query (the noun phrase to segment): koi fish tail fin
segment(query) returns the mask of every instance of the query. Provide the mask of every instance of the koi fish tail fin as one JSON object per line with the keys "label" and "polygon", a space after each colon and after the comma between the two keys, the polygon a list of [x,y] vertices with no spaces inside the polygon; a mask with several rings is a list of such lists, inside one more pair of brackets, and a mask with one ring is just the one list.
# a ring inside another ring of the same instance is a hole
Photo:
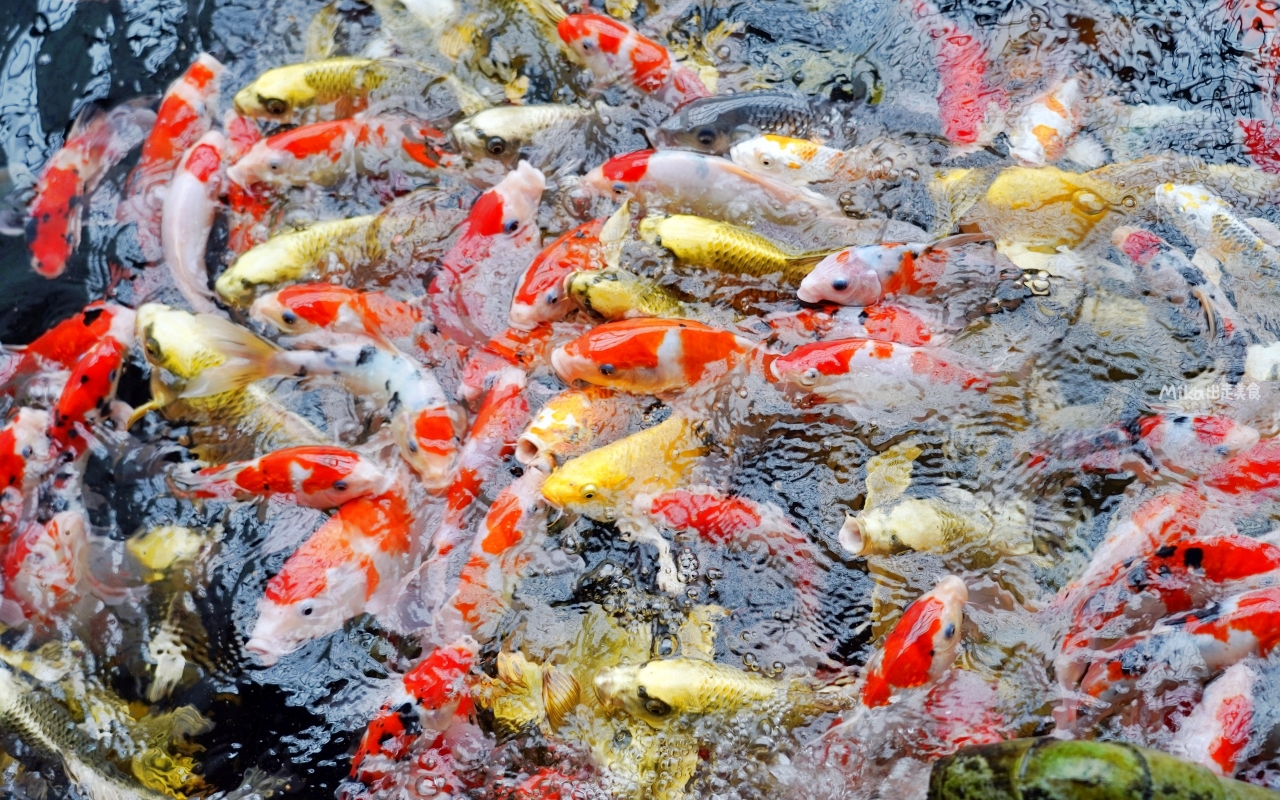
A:
{"label": "koi fish tail fin", "polygon": [[993,241],[995,237],[992,234],[984,232],[978,232],[974,233],[965,233],[957,234],[945,237],[934,242],[929,246],[928,250],[935,250],[961,246],[967,244]]}
{"label": "koi fish tail fin", "polygon": [[246,329],[216,315],[198,314],[208,344],[227,359],[220,365],[205,369],[188,383],[180,397],[186,398],[211,396],[240,389],[256,381],[281,373],[277,357],[286,351]]}

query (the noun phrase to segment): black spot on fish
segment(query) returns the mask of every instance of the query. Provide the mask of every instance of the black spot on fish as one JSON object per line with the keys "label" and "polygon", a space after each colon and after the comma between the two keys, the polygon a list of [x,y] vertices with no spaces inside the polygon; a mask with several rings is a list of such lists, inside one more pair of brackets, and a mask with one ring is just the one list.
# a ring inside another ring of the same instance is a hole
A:
{"label": "black spot on fish", "polygon": [[1173,545],[1168,545],[1163,547],[1162,547],[1156,551],[1156,555],[1161,558],[1169,558],[1177,552],[1177,547]]}
{"label": "black spot on fish", "polygon": [[1185,550],[1183,558],[1185,564],[1188,568],[1195,569],[1201,568],[1204,554],[1202,548],[1198,547],[1192,547]]}
{"label": "black spot on fish", "polygon": [[90,378],[87,374],[81,376],[80,381],[81,385],[88,383],[90,379]]}
{"label": "black spot on fish", "polygon": [[365,345],[360,351],[356,363],[357,366],[363,366],[373,361],[377,354],[377,347],[370,345]]}
{"label": "black spot on fish", "polygon": [[100,316],[104,313],[104,309],[96,308],[84,312],[82,316],[82,322],[87,327],[93,325]]}

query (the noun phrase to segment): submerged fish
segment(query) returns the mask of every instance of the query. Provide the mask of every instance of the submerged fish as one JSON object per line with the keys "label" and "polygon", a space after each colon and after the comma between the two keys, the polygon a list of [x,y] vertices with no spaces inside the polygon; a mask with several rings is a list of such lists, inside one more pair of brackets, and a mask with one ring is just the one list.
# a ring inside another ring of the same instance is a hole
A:
{"label": "submerged fish", "polygon": [[352,451],[336,447],[311,446],[286,448],[254,460],[196,469],[175,469],[170,477],[183,493],[200,498],[280,497],[313,508],[334,508],[358,497],[383,493],[391,488],[392,477],[373,462]]}
{"label": "submerged fish", "polygon": [[224,186],[225,166],[228,144],[222,133],[211,131],[200,138],[190,149],[183,153],[164,196],[159,231],[165,261],[180,292],[195,311],[209,313],[217,311],[205,261],[207,243]]}
{"label": "submerged fish", "polygon": [[576,106],[549,104],[505,106],[485,110],[455,125],[451,131],[452,137],[461,149],[476,159],[488,157],[499,159],[518,155],[542,134],[562,128],[581,119],[590,112],[586,109]]}
{"label": "submerged fish", "polygon": [[685,105],[658,127],[655,141],[662,146],[683,148],[722,156],[741,141],[763,133],[805,137],[816,127],[822,110],[812,99],[796,92],[764,90],[697,99]]}
{"label": "submerged fish", "polygon": [[671,251],[678,259],[694,266],[736,274],[758,277],[777,276],[786,284],[798,284],[826,254],[796,254],[783,249],[759,234],[728,224],[686,215],[676,215],[669,217],[646,217],[639,225],[641,235],[648,241]]}

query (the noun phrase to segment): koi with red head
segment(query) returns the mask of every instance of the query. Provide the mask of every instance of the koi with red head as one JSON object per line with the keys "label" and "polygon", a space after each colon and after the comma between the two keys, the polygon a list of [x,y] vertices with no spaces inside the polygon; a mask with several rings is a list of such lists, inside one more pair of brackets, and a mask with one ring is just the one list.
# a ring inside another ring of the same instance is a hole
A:
{"label": "koi with red head", "polygon": [[43,168],[35,187],[35,197],[29,209],[26,234],[31,253],[31,263],[36,272],[47,278],[55,278],[62,274],[71,255],[79,245],[83,211],[87,197],[97,186],[106,171],[123,159],[143,138],[155,120],[155,114],[140,100],[126,103],[107,112],[84,118],[76,123],[62,148],[52,155]]}
{"label": "koi with red head", "polygon": [[183,154],[163,199],[163,210],[160,222],[160,235],[166,264],[179,291],[195,311],[209,314],[217,311],[205,261],[206,247],[225,182],[224,177],[225,156],[228,144],[222,133],[210,130]]}
{"label": "koi with red head", "polygon": [[797,293],[800,300],[808,303],[831,302],[849,306],[870,306],[888,298],[911,295],[926,296],[933,294],[943,279],[947,266],[947,248],[990,240],[987,234],[960,234],[931,243],[886,243],[849,247],[826,257],[803,279]]}
{"label": "koi with red head", "polygon": [[629,392],[653,394],[688,389],[703,382],[720,379],[756,348],[754,343],[732,333],[689,320],[637,319],[605,323],[554,351],[551,356],[552,365],[559,376],[568,383],[576,380]]}
{"label": "koi with red head", "polygon": [[539,325],[556,321],[568,314],[574,304],[565,287],[565,280],[574,272],[599,270],[605,267],[604,250],[599,237],[605,222],[603,218],[590,221],[562,235],[544,249],[526,269],[513,299],[509,316],[511,327],[531,331]]}
{"label": "koi with red head", "polygon": [[251,317],[260,322],[272,325],[286,335],[301,335],[318,331],[369,336],[386,341],[409,338],[422,318],[422,311],[418,306],[396,300],[383,293],[374,291],[363,292],[328,283],[297,284],[263,296],[256,300],[250,310]]}
{"label": "koi with red head", "polygon": [[304,506],[316,508],[334,508],[358,497],[380,494],[390,489],[393,478],[375,463],[353,451],[334,446],[301,446],[280,450],[253,460],[195,469],[175,469],[170,477],[181,493],[194,498],[246,499],[257,497],[283,498]]}
{"label": "koi with red head", "polygon": [[790,389],[831,401],[855,400],[872,396],[878,391],[889,391],[889,387],[923,386],[945,384],[983,392],[990,384],[990,379],[979,370],[966,364],[960,355],[941,348],[918,348],[900,344],[864,339],[843,339],[803,345],[786,355],[767,360],[766,377],[783,384]]}
{"label": "koi with red head", "polygon": [[968,589],[959,577],[948,575],[939,580],[935,588],[912,603],[888,635],[881,649],[869,662],[861,694],[862,705],[871,708],[887,705],[904,691],[932,686],[949,670],[958,654],[963,620],[963,608],[968,600]]}
{"label": "koi with red head", "polygon": [[157,112],[154,126],[142,146],[140,156],[126,183],[126,199],[119,207],[118,218],[122,223],[136,222],[138,242],[144,257],[153,263],[162,256],[160,223],[165,190],[185,151],[211,129],[213,108],[217,105],[219,91],[218,84],[225,67],[208,53],[201,53],[181,77],[168,87]]}
{"label": "koi with red head", "polygon": [[674,61],[668,51],[658,43],[641,35],[627,24],[611,17],[592,14],[573,14],[560,21],[557,29],[561,39],[593,73],[601,85],[619,83],[654,97],[666,105],[677,108],[693,100],[710,96],[710,92],[696,73]]}

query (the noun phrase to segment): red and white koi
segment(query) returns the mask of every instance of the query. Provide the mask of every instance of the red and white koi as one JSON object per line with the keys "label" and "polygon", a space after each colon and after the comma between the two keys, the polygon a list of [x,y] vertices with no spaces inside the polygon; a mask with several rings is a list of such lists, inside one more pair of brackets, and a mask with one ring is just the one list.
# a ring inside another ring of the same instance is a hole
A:
{"label": "red and white koi", "polygon": [[228,251],[237,256],[242,255],[254,247],[267,241],[271,233],[271,218],[276,209],[276,203],[274,197],[264,194],[255,194],[232,182],[228,182],[226,194],[228,225]]}
{"label": "red and white koi", "polygon": [[[764,222],[776,227],[769,233],[781,235],[822,218],[844,224],[850,222],[835,203],[822,195],[750,171],[721,157],[680,150],[645,150],[613,157],[584,176],[578,185],[594,195],[620,199],[631,195],[644,208],[646,216],[661,214],[687,214],[748,227]],[[830,245],[830,240],[820,242],[800,241],[803,250]]]}
{"label": "red and white koi", "polygon": [[467,718],[474,710],[466,679],[472,668],[476,654],[474,643],[465,642],[435,649],[402,677],[400,682],[379,713],[370,721],[352,758],[351,776],[367,783],[381,777],[408,754],[413,742],[427,730],[438,731],[448,727],[455,718]]}
{"label": "red and white koi", "polygon": [[107,112],[84,117],[76,123],[63,146],[45,163],[35,188],[36,196],[29,209],[26,234],[31,253],[31,263],[36,272],[47,278],[55,278],[62,274],[70,257],[80,243],[83,206],[107,170],[123,159],[143,139],[156,117],[143,101],[133,101],[116,107]]}
{"label": "red and white koi", "polygon": [[57,514],[47,523],[28,522],[9,544],[4,556],[5,597],[17,603],[27,617],[46,619],[78,598],[81,583],[88,575],[88,545],[84,515],[77,511],[65,511]]}
{"label": "red and white koi", "polygon": [[832,180],[839,175],[845,159],[845,152],[810,140],[769,134],[749,139],[732,147],[729,156],[734,163],[750,171],[796,186],[805,186]]}
{"label": "red and white koi", "polygon": [[1223,776],[1232,777],[1255,748],[1251,746],[1251,735],[1253,731],[1254,703],[1253,690],[1261,676],[1248,663],[1239,663],[1230,667],[1207,687],[1199,704],[1181,722],[1176,735],[1169,746],[1169,751],[1198,763]]}
{"label": "red and white koi", "polygon": [[952,143],[965,146],[981,146],[992,140],[1001,129],[1008,101],[1003,91],[989,82],[987,77],[988,55],[983,44],[975,34],[942,17],[938,9],[929,0],[913,0],[913,14],[926,25],[926,33],[933,41],[935,64],[939,75],[938,108],[944,134]]}
{"label": "red and white koi", "polygon": [[1213,467],[1206,472],[1202,480],[1204,486],[1231,495],[1247,495],[1255,493],[1268,493],[1280,486],[1280,439],[1266,439]]}
{"label": "red and white koi", "polygon": [[447,486],[457,454],[457,436],[463,425],[463,413],[447,399],[433,372],[393,346],[371,340],[344,341],[319,350],[284,350],[245,329],[216,317],[205,317],[204,322],[209,335],[218,341],[219,350],[228,356],[227,363],[205,370],[187,385],[183,397],[211,396],[236,389],[270,376],[296,376],[331,381],[356,396],[383,397],[391,417],[391,431],[402,455],[429,489]]}
{"label": "red and white koi", "polygon": [[1013,123],[1009,134],[1010,156],[1023,167],[1036,167],[1055,162],[1062,157],[1083,123],[1083,97],[1079,79],[1072,77],[1060,82],[1033,100],[1020,111]]}
{"label": "red and white koi", "polygon": [[135,313],[130,309],[119,307],[113,310],[107,332],[75,363],[55,405],[50,435],[57,450],[74,458],[79,457],[87,448],[90,436],[89,427],[109,416],[125,358],[133,346],[135,339]]}
{"label": "red and white koi", "polygon": [[530,549],[546,531],[549,506],[540,491],[548,473],[532,466],[500,492],[489,508],[472,545],[470,554],[460,573],[455,591],[445,606],[444,618],[456,613],[473,637],[480,641],[489,641],[504,613],[508,610],[515,590],[531,557]]}
{"label": "red and white koi", "polygon": [[1198,477],[1232,455],[1253,447],[1259,442],[1259,433],[1255,428],[1221,416],[1192,416],[1179,414],[1163,413],[1140,418],[1136,423],[1138,437],[1149,449],[1162,468],[1180,474]]}
{"label": "red and white koi", "polygon": [[509,366],[517,366],[528,372],[536,364],[542,361],[552,333],[551,326],[541,325],[530,331],[510,328],[493,337],[483,346],[472,349],[464,365],[458,396],[464,401],[470,403],[481,398],[495,375]]}
{"label": "red and white koi", "polygon": [[677,532],[691,532],[707,543],[718,546],[746,547],[755,542],[763,542],[768,551],[792,580],[806,625],[820,627],[821,589],[817,580],[820,558],[803,533],[799,531],[782,510],[771,504],[758,503],[741,496],[728,495],[713,488],[695,486],[636,498],[633,506],[637,516],[658,527]]}
{"label": "red and white koi", "polygon": [[249,315],[257,321],[273,326],[286,335],[297,336],[321,331],[339,334],[362,335],[388,342],[408,339],[422,319],[422,311],[417,305],[396,300],[383,293],[374,291],[363,292],[328,283],[294,284],[255,300]]}
{"label": "red and white koi", "polygon": [[411,117],[387,115],[359,117],[305,125],[276,134],[256,143],[227,170],[229,180],[245,188],[263,185],[277,190],[311,183],[328,186],[353,173],[384,176],[396,173],[417,178],[431,176],[449,160],[442,148],[446,134]]}
{"label": "red and white koi", "polygon": [[207,244],[224,184],[224,170],[227,141],[221,132],[209,131],[182,155],[163,200],[163,211],[160,222],[160,236],[166,263],[179,291],[196,312],[215,313],[214,292],[210,289],[205,258]]}
{"label": "red and white koi", "polygon": [[968,602],[968,589],[958,576],[948,575],[940,579],[933,590],[913,602],[887,636],[882,647],[868,664],[861,692],[861,701],[868,709],[885,706],[896,700],[904,691],[921,689],[936,684],[953,664],[959,652],[964,605]]}
{"label": "red and white koi", "polygon": [[1112,242],[1134,264],[1145,287],[1153,295],[1166,299],[1182,310],[1186,310],[1194,303],[1198,315],[1203,316],[1210,338],[1220,337],[1229,340],[1246,329],[1243,319],[1232,304],[1215,284],[1181,251],[1150,232],[1136,227],[1122,226],[1113,231]]}
{"label": "red and white koi", "polygon": [[23,517],[28,499],[32,497],[31,491],[51,468],[56,452],[49,435],[51,419],[46,411],[22,406],[0,431],[0,547],[6,546]]}
{"label": "red and white koi", "polygon": [[[509,313],[510,286],[536,255],[540,247],[540,232],[536,224],[536,215],[546,183],[542,173],[522,161],[503,180],[480,196],[461,228],[461,235],[442,260],[428,290],[428,302],[436,328],[459,344],[471,346],[482,344],[500,331]],[[477,282],[484,282],[483,292]]]}
{"label": "red and white koi", "polygon": [[122,223],[135,222],[138,242],[145,260],[156,261],[163,253],[161,241],[161,217],[166,189],[185,151],[210,130],[219,94],[218,84],[225,67],[208,53],[201,53],[182,75],[167,88],[156,115],[155,123],[142,147],[138,162],[128,177],[125,193],[126,198],[119,208],[118,218]]}
{"label": "red and white koi", "polygon": [[268,582],[265,595],[259,603],[259,615],[245,649],[257,655],[262,664],[270,666],[308,641],[338,631],[345,621],[361,613],[378,613],[385,608],[395,587],[407,570],[411,548],[413,516],[403,497],[394,491],[373,497],[362,497],[346,503],[290,556],[276,575]]}
{"label": "red and white koi", "polygon": [[802,346],[785,355],[766,359],[766,378],[784,385],[789,389],[830,401],[855,401],[875,396],[894,387],[924,386],[945,384],[983,392],[990,384],[990,378],[979,369],[967,364],[961,355],[942,348],[923,348],[867,339],[844,339],[820,342]]}
{"label": "red and white koi", "polygon": [[933,330],[934,324],[925,320],[919,310],[891,303],[879,303],[865,307],[849,307],[834,305],[771,314],[763,318],[783,344],[793,347],[821,340],[860,338],[891,342],[917,347],[942,344],[945,337]]}
{"label": "red and white koi", "polygon": [[551,363],[557,374],[566,382],[580,380],[592,384],[630,392],[650,394],[684,390],[699,384],[720,379],[755,349],[755,343],[729,332],[689,320],[637,319],[605,323],[551,352]]}
{"label": "red and white koi", "polygon": [[693,100],[709,97],[711,93],[698,75],[690,69],[676,62],[662,45],[641,35],[626,23],[611,17],[592,14],[572,14],[560,21],[557,28],[560,38],[592,72],[601,86],[622,84],[648,95],[675,109]]}
{"label": "red and white koi", "polygon": [[923,296],[933,294],[944,281],[949,260],[947,248],[990,240],[987,234],[960,234],[931,243],[886,243],[849,247],[827,256],[803,279],[798,290],[799,299],[807,303],[830,302],[848,306],[869,306],[888,298],[906,295]]}
{"label": "red and white koi", "polygon": [[194,469],[175,469],[170,476],[183,495],[196,498],[238,499],[274,497],[284,499],[299,505],[322,509],[335,508],[358,497],[381,494],[392,488],[393,477],[375,463],[351,450],[330,446],[300,446],[279,450],[256,459]]}
{"label": "red and white koi", "polygon": [[566,279],[573,272],[599,270],[606,266],[600,235],[606,221],[602,218],[590,221],[562,235],[544,249],[526,269],[513,298],[509,316],[511,326],[523,330],[532,330],[539,325],[557,321],[565,316],[573,309],[574,303],[565,286]]}

